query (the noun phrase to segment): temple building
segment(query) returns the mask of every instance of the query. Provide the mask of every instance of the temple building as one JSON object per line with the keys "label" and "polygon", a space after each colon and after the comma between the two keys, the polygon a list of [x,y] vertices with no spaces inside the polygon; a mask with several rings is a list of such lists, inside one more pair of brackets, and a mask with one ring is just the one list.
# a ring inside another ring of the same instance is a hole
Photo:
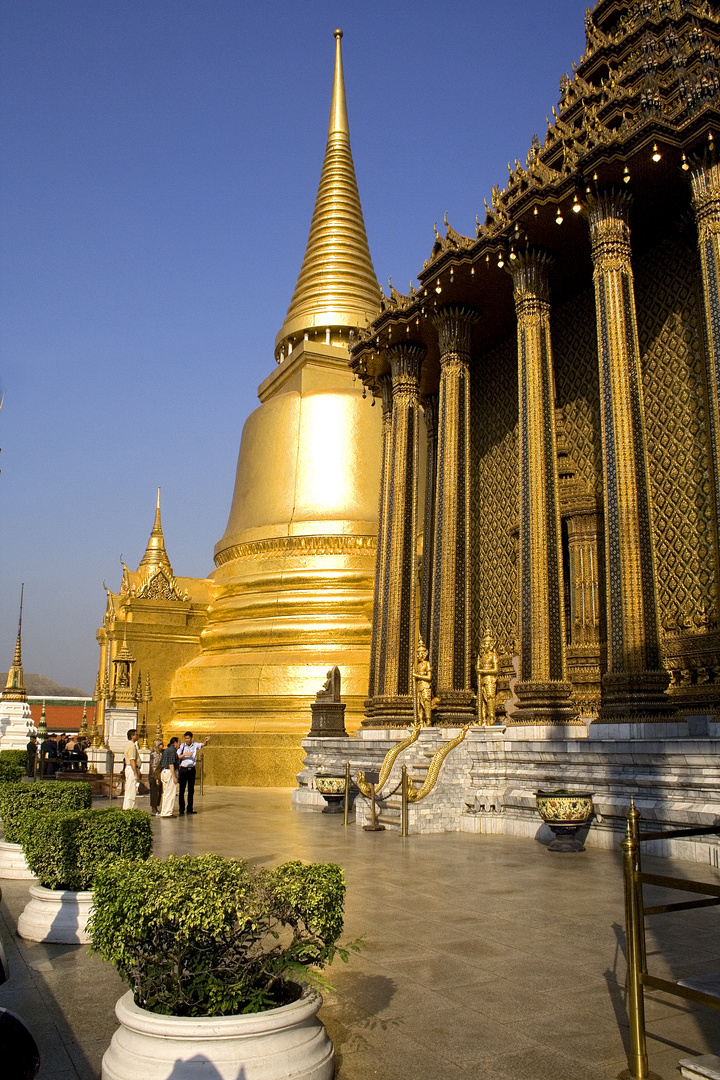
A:
{"label": "temple building", "polygon": [[[110,595],[105,624],[98,636],[101,646],[100,679],[101,686],[125,634],[135,663],[152,677],[153,702],[161,702],[163,730],[214,735],[205,753],[206,780],[211,783],[292,786],[302,763],[301,740],[311,726],[310,704],[333,666],[341,667],[348,731],[360,726],[368,686],[373,578],[375,566],[381,438],[381,413],[348,366],[348,344],[380,313],[381,295],[370,257],[350,146],[341,51],[342,31],[335,32],[335,61],[327,146],[305,255],[290,305],[275,342],[275,368],[257,390],[261,405],[248,417],[242,433],[233,498],[225,534],[215,547],[215,568],[208,579],[173,579],[163,548],[150,550],[135,574],[124,568],[121,593]],[[159,573],[163,578],[160,597],[154,585]]]}
{"label": "temple building", "polygon": [[12,664],[8,672],[5,686],[0,695],[0,750],[26,750],[29,735],[35,731],[28,699],[28,694],[25,684],[22,660],[22,614],[24,586],[21,591],[20,611],[18,629]]}
{"label": "temple building", "polygon": [[[685,758],[716,762],[720,692],[719,570],[720,452],[720,146],[720,5],[702,0],[602,0],[585,14],[586,53],[562,82],[544,139],[534,137],[524,162],[516,159],[470,238],[445,225],[408,296],[393,291],[375,322],[352,343],[351,367],[383,407],[383,466],[370,676],[363,728],[350,760],[371,764],[418,714],[414,685],[422,675],[422,639],[429,651],[433,722],[423,741],[426,758],[451,729],[478,724],[478,695],[491,671],[494,725],[472,729],[454,757],[433,827],[523,832],[538,826],[527,814],[538,786],[580,786],[605,799],[608,822],[643,774],[649,798],[671,819],[676,799],[703,814],[720,793],[717,769],[700,784]],[[319,740],[309,741],[306,779],[318,769]],[[493,828],[479,823],[485,809],[495,813]]]}

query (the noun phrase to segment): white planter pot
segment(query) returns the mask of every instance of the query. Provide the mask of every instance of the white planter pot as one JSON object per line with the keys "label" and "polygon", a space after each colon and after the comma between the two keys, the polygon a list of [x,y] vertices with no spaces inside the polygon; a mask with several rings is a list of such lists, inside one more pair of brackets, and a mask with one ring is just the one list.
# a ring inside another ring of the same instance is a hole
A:
{"label": "white planter pot", "polygon": [[187,1080],[275,1080],[331,1080],[334,1073],[334,1048],[317,1014],[322,1003],[321,995],[307,988],[298,1000],[290,1004],[260,1013],[221,1017],[189,1018],[160,1015],[137,1007],[130,990],[116,1003],[116,1014],[121,1026],[115,1033],[102,1061],[102,1080],[167,1080],[172,1075]]}
{"label": "white planter pot", "polygon": [[41,942],[66,943],[88,943],[90,939],[86,929],[93,897],[93,891],[52,890],[36,884],[30,887],[30,900],[19,917],[17,928],[19,936],[27,940]]}
{"label": "white planter pot", "polygon": [[24,879],[33,880],[34,876],[27,865],[21,845],[0,841],[0,879]]}

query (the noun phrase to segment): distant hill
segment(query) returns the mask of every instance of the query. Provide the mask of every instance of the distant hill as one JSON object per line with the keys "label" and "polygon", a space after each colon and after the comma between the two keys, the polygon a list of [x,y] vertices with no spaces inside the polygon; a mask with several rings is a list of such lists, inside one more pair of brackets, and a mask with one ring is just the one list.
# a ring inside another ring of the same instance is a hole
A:
{"label": "distant hill", "polygon": [[[91,695],[75,687],[61,686],[48,677],[41,674],[34,674],[25,672],[23,677],[28,694],[35,696],[47,695],[49,697],[85,697],[90,699]],[[5,686],[8,673],[0,673],[0,689]]]}

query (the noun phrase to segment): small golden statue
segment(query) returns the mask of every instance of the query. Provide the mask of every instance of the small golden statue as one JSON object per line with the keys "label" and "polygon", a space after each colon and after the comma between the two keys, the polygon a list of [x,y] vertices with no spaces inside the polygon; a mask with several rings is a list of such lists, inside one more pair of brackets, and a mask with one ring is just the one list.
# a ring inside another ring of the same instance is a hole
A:
{"label": "small golden statue", "polygon": [[476,665],[478,692],[477,696],[478,706],[478,723],[483,726],[491,726],[495,724],[495,717],[498,665],[498,657],[495,640],[488,622],[486,627]]}
{"label": "small golden statue", "polygon": [[431,713],[433,705],[432,688],[432,667],[428,657],[428,652],[421,637],[418,642],[415,668],[412,674],[414,682],[414,721],[417,726],[431,726]]}

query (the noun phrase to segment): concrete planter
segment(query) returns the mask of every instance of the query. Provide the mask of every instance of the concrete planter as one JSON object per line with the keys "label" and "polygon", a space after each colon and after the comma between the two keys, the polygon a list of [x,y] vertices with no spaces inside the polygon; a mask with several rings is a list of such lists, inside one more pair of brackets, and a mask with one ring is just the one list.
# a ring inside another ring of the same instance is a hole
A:
{"label": "concrete planter", "polygon": [[18,919],[18,933],[23,939],[39,942],[66,943],[88,943],[90,939],[86,929],[93,897],[93,891],[52,890],[37,884],[30,887],[30,900]]}
{"label": "concrete planter", "polygon": [[317,1014],[323,1000],[317,992],[306,989],[297,1001],[262,1013],[217,1017],[188,1018],[161,1015],[137,1007],[130,990],[116,1004],[116,1016],[121,1025],[114,1035],[102,1063],[102,1080],[166,1080],[171,1075],[182,1076],[184,1080],[272,1080],[332,1080],[334,1072],[334,1048]]}
{"label": "concrete planter", "polygon": [[22,879],[33,880],[34,876],[27,865],[21,845],[0,840],[0,879]]}

